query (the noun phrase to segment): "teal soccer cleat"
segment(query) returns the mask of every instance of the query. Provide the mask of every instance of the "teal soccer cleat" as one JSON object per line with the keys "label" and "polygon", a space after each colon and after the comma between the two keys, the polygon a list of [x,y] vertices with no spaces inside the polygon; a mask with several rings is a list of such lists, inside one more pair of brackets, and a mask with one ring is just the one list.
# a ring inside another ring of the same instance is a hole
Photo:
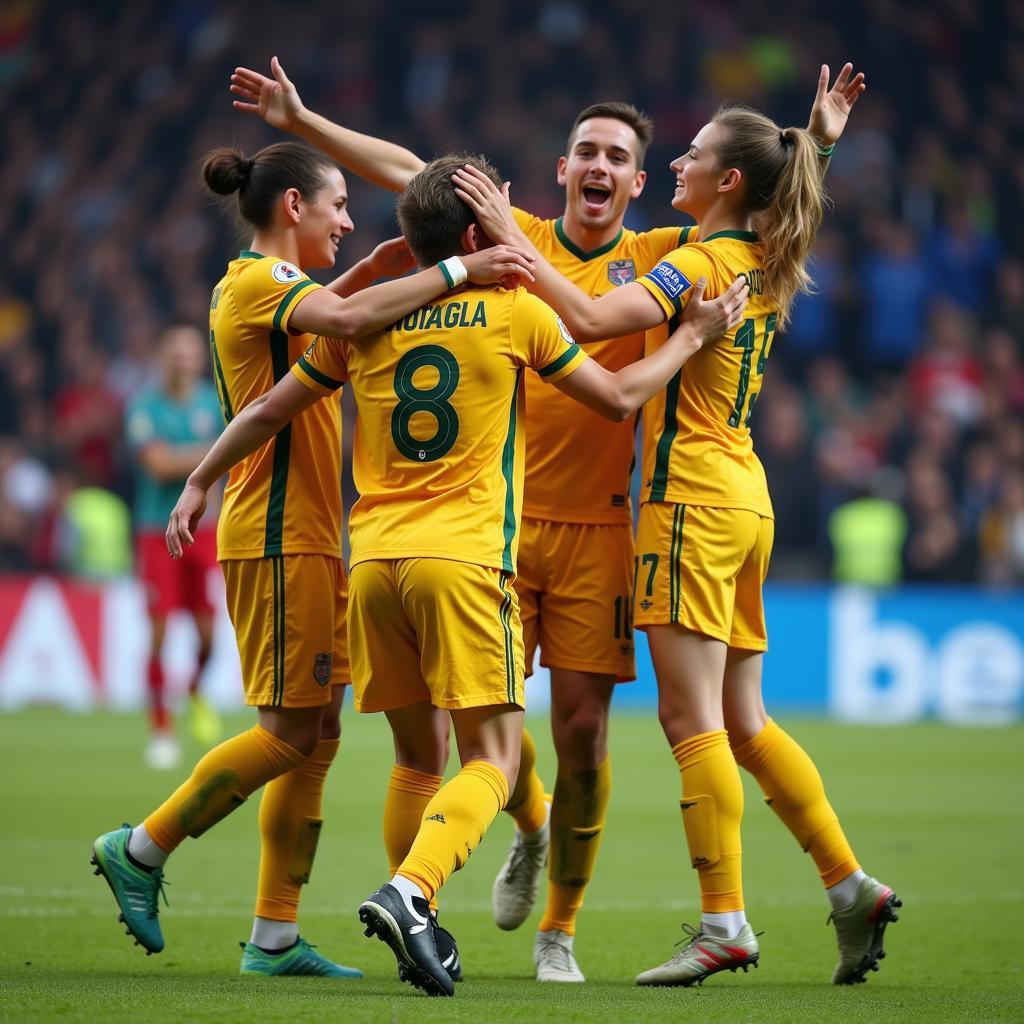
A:
{"label": "teal soccer cleat", "polygon": [[360,970],[335,963],[316,952],[315,948],[300,937],[295,944],[283,952],[271,954],[248,942],[239,943],[243,950],[240,968],[240,974],[256,974],[268,976],[313,976],[337,978],[359,979],[364,976]]}
{"label": "teal soccer cleat", "polygon": [[162,894],[166,905],[166,896],[163,892],[163,871],[158,867],[149,871],[136,865],[128,857],[127,848],[132,829],[126,823],[122,828],[100,836],[94,841],[91,862],[95,867],[94,873],[105,878],[120,908],[119,920],[126,926],[127,933],[150,955],[164,950],[164,942],[158,916],[158,900]]}

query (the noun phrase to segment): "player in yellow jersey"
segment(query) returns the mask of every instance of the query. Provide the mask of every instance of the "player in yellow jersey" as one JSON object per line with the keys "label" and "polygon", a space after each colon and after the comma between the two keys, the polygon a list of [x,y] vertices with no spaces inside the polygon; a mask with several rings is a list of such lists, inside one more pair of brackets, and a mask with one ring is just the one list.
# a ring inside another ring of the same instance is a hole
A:
{"label": "player in yellow jersey", "polygon": [[[230,473],[218,527],[218,551],[240,654],[247,703],[258,708],[258,725],[205,754],[184,784],[140,824],[103,835],[94,843],[94,862],[111,886],[130,934],[151,953],[164,948],[157,903],[164,862],[186,836],[199,837],[265,784],[260,810],[261,859],[254,927],[242,956],[242,973],[362,976],[323,957],[298,936],[297,915],[301,885],[308,879],[320,831],[322,785],[339,746],[341,702],[349,674],[345,627],[346,579],[341,557],[340,415],[337,403],[323,401],[280,430]],[[404,242],[388,243],[325,289],[308,277],[305,268],[332,266],[342,237],[352,230],[344,179],[335,165],[320,153],[294,142],[264,148],[250,160],[233,150],[213,151],[204,164],[204,179],[213,193],[237,197],[238,214],[253,239],[214,289],[210,312],[210,341],[214,373],[224,417],[227,424],[273,386],[319,333],[357,337],[379,328],[449,290],[453,281],[449,269],[434,267],[408,278],[349,294],[385,273],[408,270],[410,256]],[[510,273],[530,274],[521,252],[499,247],[467,257],[461,272],[480,282],[495,281]]]}
{"label": "player in yellow jersey", "polygon": [[[540,873],[551,848],[546,906],[533,947],[538,981],[583,982],[574,954],[575,921],[598,856],[611,788],[611,768],[607,745],[609,709],[616,683],[635,678],[631,605],[634,547],[629,493],[636,419],[614,424],[583,410],[527,369],[526,471],[523,520],[516,585],[523,620],[527,674],[538,649],[551,674],[551,722],[558,767],[553,797],[547,795],[536,770],[534,743],[524,732],[522,769],[507,808],[517,824],[513,848],[493,885],[493,917],[502,929],[515,929],[526,920],[536,900]],[[565,213],[559,219],[542,219],[515,209],[516,220],[539,251],[565,276],[590,296],[600,297],[647,272],[693,233],[691,228],[661,228],[639,233],[622,228],[626,208],[645,185],[644,157],[652,137],[652,122],[629,103],[600,103],[583,109],[570,130],[565,156],[558,161],[555,177],[566,193]],[[409,151],[341,127],[306,109],[276,58],[271,63],[273,79],[240,67],[231,78],[236,108],[260,115],[273,126],[298,134],[368,180],[398,191],[425,165]],[[417,774],[406,765],[396,768],[384,814],[384,836],[389,850],[402,850],[422,808],[441,782],[436,773]],[[586,352],[613,372],[642,356],[644,332],[634,331],[612,339],[587,342]]]}
{"label": "player in yellow jersey", "polygon": [[[584,981],[573,952],[575,920],[596,862],[610,793],[611,768],[607,748],[608,716],[615,683],[634,678],[631,603],[634,551],[628,493],[636,421],[614,424],[575,410],[571,402],[527,370],[527,458],[523,526],[516,588],[521,604],[528,672],[539,643],[542,663],[551,670],[552,730],[559,766],[552,804],[534,767],[534,744],[524,732],[523,767],[507,808],[518,824],[512,850],[493,887],[493,913],[501,928],[516,928],[526,919],[537,897],[539,875],[551,846],[547,900],[533,950],[539,981]],[[570,131],[566,153],[557,163],[557,181],[566,191],[565,213],[556,220],[542,220],[520,210],[512,211],[524,232],[556,269],[589,295],[599,297],[647,272],[676,245],[697,238],[694,228],[663,228],[638,234],[622,228],[626,207],[644,188],[643,158],[651,137],[651,122],[628,103],[602,103],[583,109]],[[237,107],[313,142],[341,163],[381,186],[399,190],[424,164],[411,152],[341,127],[306,109],[275,58],[272,79],[240,67],[231,79]],[[392,782],[383,820],[386,844],[397,849],[440,779],[401,767]],[[587,352],[613,371],[640,356],[644,332],[635,330],[609,340],[589,339]]]}
{"label": "player in yellow jersey", "polygon": [[[523,703],[523,646],[514,578],[522,507],[525,368],[606,417],[624,421],[727,321],[737,322],[746,289],[736,287],[717,311],[704,308],[700,325],[686,321],[655,354],[613,374],[586,357],[550,309],[523,289],[471,288],[423,308],[360,343],[316,341],[275,389],[236,418],[191,477],[168,524],[168,545],[176,553],[191,540],[207,489],[220,473],[325,395],[351,380],[358,411],[353,470],[360,496],[350,518],[352,560],[349,627],[356,709],[385,712],[394,733],[397,764],[440,772],[448,749],[435,727],[440,708],[454,724],[462,767],[424,806],[408,848],[388,882],[359,908],[369,936],[375,932],[394,949],[404,979],[434,994],[453,994],[452,977],[438,958],[428,905],[452,871],[462,866],[508,798],[519,767]],[[492,244],[454,193],[451,177],[462,157],[437,159],[411,180],[398,201],[399,222],[420,265]],[[492,167],[474,160],[481,173],[496,181]]]}
{"label": "player in yellow jersey", "polygon": [[[773,809],[815,861],[832,905],[840,952],[834,983],[861,982],[882,956],[882,934],[900,902],[890,888],[865,875],[854,857],[811,759],[765,712],[761,692],[762,658],[767,645],[761,591],[772,545],[773,514],[762,467],[753,452],[749,424],[775,331],[785,323],[794,294],[810,284],[804,265],[824,208],[820,159],[827,157],[864,85],[847,64],[829,92],[827,67],[823,66],[811,121],[824,149],[805,130],[780,128],[764,116],[739,108],[723,108],[671,166],[678,182],[672,207],[699,220],[698,241],[671,254],[643,278],[595,301],[576,289],[539,258],[535,286],[583,339],[647,328],[647,352],[655,352],[683,309],[696,277],[705,275],[712,295],[743,273],[752,287],[744,322],[719,342],[703,349],[646,409],[643,500],[637,544],[635,593],[636,625],[646,630],[659,685],[659,717],[681,771],[685,833],[703,897],[701,925],[677,955],[636,979],[643,985],[690,985],[722,970],[758,964],[758,945],[745,917],[740,866],[740,824],[743,802],[737,762],[755,775]],[[460,195],[470,203],[493,238],[529,245],[498,190],[471,168],[459,173]]]}

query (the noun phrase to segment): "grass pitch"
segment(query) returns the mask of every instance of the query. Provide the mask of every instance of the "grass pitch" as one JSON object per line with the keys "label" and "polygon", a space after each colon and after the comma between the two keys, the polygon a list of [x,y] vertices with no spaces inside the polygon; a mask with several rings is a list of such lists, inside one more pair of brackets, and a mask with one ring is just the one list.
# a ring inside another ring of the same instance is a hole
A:
{"label": "grass pitch", "polygon": [[[539,985],[532,980],[531,947],[539,911],[517,933],[498,932],[489,919],[490,884],[507,851],[512,822],[500,817],[471,862],[443,892],[442,921],[458,938],[467,979],[451,1000],[431,1000],[397,981],[393,956],[381,942],[363,939],[355,908],[387,875],[378,826],[392,749],[383,717],[347,714],[342,749],[329,780],[324,832],[311,884],[304,895],[301,932],[332,958],[364,968],[365,981],[241,978],[237,943],[248,936],[257,865],[256,798],[199,841],[187,841],[168,864],[170,906],[161,914],[168,948],[149,959],[121,932],[112,896],[88,866],[91,839],[126,820],[136,823],[178,783],[200,751],[188,747],[183,771],[157,774],[142,766],[143,723],[140,718],[35,710],[0,717],[0,1021],[297,1021],[326,1018],[348,1021],[723,1021],[1024,1021],[1024,960],[1016,943],[1024,918],[1021,851],[1024,846],[1024,729],[970,730],[929,725],[872,730],[799,719],[788,724],[821,766],[831,797],[865,867],[895,887],[906,904],[886,943],[890,955],[865,986],[849,989],[828,985],[836,948],[813,866],[749,785],[744,835],[748,913],[762,936],[760,970],[714,977],[703,988],[655,990],[634,987],[634,974],[670,956],[682,922],[699,920],[696,879],[688,864],[678,811],[678,773],[654,717],[617,715],[612,724],[613,800],[597,873],[579,922],[576,951],[587,985]],[[553,758],[545,722],[532,721],[546,779],[552,776]]]}

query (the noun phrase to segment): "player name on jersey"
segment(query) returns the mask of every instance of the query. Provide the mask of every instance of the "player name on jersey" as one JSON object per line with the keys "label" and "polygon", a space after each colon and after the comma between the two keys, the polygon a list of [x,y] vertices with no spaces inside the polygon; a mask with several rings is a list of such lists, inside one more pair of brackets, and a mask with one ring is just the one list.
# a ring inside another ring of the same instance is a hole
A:
{"label": "player name on jersey", "polygon": [[486,310],[484,300],[471,301],[461,300],[438,306],[427,305],[415,311],[386,328],[387,332],[396,331],[420,331],[432,329],[466,327],[487,327]]}

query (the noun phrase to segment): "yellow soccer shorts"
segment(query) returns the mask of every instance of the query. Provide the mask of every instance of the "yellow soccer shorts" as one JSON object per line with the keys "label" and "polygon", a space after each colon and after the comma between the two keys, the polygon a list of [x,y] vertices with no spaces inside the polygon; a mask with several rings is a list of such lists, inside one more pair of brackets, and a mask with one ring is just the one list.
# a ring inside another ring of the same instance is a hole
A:
{"label": "yellow soccer shorts", "polygon": [[226,560],[221,563],[225,579],[227,604],[239,651],[246,703],[255,706],[286,707],[312,707],[330,703],[332,686],[350,682],[346,626],[348,590],[344,564],[340,558],[314,554],[297,554],[263,558]]}
{"label": "yellow soccer shorts", "polygon": [[544,667],[614,675],[621,682],[636,678],[631,614],[634,567],[633,531],[629,524],[581,524],[522,519],[515,586],[519,598],[528,674],[539,644]]}
{"label": "yellow soccer shorts", "polygon": [[762,590],[768,567],[774,534],[774,521],[750,511],[663,503],[645,503],[641,509],[637,539],[634,610],[636,628],[672,623],[721,641],[734,648],[755,651],[767,650]]}
{"label": "yellow soccer shorts", "polygon": [[427,700],[443,710],[506,704],[524,707],[523,644],[518,602],[510,574],[481,565],[440,558],[413,558],[362,561],[351,570],[349,615],[354,703],[358,712],[383,712]]}

